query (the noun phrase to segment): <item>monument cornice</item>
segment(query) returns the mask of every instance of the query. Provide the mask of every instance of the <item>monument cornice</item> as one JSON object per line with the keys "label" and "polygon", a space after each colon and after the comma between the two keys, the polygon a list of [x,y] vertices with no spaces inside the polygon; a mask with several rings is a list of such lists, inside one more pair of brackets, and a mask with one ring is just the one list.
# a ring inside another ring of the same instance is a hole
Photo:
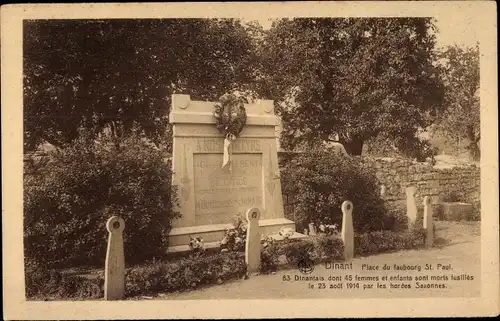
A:
{"label": "monument cornice", "polygon": [[[172,97],[172,106],[169,118],[170,124],[216,124],[216,119],[213,113],[214,108],[217,102],[203,101],[193,101],[189,95],[175,94]],[[257,100],[250,104],[244,104],[247,114],[246,125],[251,126],[276,126],[280,124],[279,119],[274,113],[274,104],[273,100]]]}
{"label": "monument cornice", "polygon": [[[169,120],[171,124],[215,124],[216,120],[212,113],[206,112],[190,112],[186,111],[184,112],[176,111],[169,114]],[[250,113],[247,117],[246,125],[251,126],[275,126],[279,125],[279,118],[274,115],[252,115]]]}

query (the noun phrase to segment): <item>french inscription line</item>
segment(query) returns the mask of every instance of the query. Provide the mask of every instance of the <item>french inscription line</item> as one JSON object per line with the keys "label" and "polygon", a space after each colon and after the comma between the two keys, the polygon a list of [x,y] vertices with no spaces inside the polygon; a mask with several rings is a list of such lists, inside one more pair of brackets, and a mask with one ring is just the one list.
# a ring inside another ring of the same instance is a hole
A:
{"label": "french inscription line", "polygon": [[221,201],[217,200],[195,200],[195,209],[200,210],[207,210],[225,208],[239,207],[248,206],[258,205],[262,203],[262,196],[249,196],[240,198]]}
{"label": "french inscription line", "polygon": [[[231,146],[233,152],[256,152],[261,151],[261,141],[258,139],[241,139],[233,142]],[[199,152],[223,152],[224,142],[219,138],[215,138],[213,139],[198,139],[196,143],[196,151]]]}
{"label": "french inscription line", "polygon": [[230,187],[232,188],[217,188],[211,189],[195,190],[196,195],[206,195],[222,193],[234,193],[251,192],[255,192],[259,191],[257,187],[240,187],[236,188]]}

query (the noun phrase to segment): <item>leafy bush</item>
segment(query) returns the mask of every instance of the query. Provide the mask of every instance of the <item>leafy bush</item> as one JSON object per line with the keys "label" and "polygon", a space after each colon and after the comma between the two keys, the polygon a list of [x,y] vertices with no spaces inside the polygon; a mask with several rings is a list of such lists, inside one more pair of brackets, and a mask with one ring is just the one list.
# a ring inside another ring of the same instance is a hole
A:
{"label": "leafy bush", "polygon": [[438,149],[431,144],[428,140],[417,137],[412,133],[410,132],[397,137],[394,142],[400,152],[406,157],[417,160],[419,162],[424,162],[428,160],[433,166],[436,162],[435,157],[438,153]]}
{"label": "leafy bush", "polygon": [[262,249],[261,253],[260,272],[264,274],[277,271],[280,262],[279,261],[280,251],[277,243],[272,243]]}
{"label": "leafy bush", "polygon": [[315,252],[315,247],[313,243],[309,240],[305,240],[299,241],[295,240],[291,240],[280,245],[280,251],[286,258],[288,263],[292,265],[297,265],[301,261],[306,259],[308,260],[312,260],[316,258]]}
{"label": "leafy bush", "polygon": [[246,266],[244,260],[244,253],[235,252],[206,255],[201,253],[176,260],[172,262],[164,261],[157,261],[133,268],[128,270],[126,278],[126,292],[128,296],[140,295],[163,292],[185,291],[203,285],[220,283],[226,280],[243,277],[246,272]]}
{"label": "leafy bush", "polygon": [[414,228],[401,232],[381,231],[377,231],[363,234],[355,235],[354,242],[355,255],[363,256],[406,249],[414,249],[423,246],[425,239],[425,230],[421,229],[412,229]]}
{"label": "leafy bush", "polygon": [[472,221],[481,221],[481,213],[480,208],[476,208],[478,207],[474,208],[474,210],[470,219]]}
{"label": "leafy bush", "polygon": [[341,227],[342,221],[341,204],[348,199],[354,203],[353,222],[357,234],[384,228],[391,230],[391,226],[383,226],[385,209],[383,201],[380,197],[378,183],[372,170],[363,166],[356,158],[339,156],[333,153],[320,152],[310,152],[299,155],[292,161],[286,163],[281,174],[282,187],[285,195],[294,202],[295,213],[293,218],[297,224],[298,230],[302,231],[311,222],[318,226],[322,224],[336,224]]}
{"label": "leafy bush", "polygon": [[103,286],[105,281],[99,277],[91,280],[81,276],[69,275],[64,275],[54,270],[49,270],[45,268],[38,267],[36,268],[28,268],[25,275],[26,287],[26,295],[27,299],[45,299],[50,297],[52,299],[95,299],[102,298],[104,294]]}
{"label": "leafy bush", "polygon": [[261,273],[267,273],[276,271],[280,264],[279,256],[285,256],[288,265],[296,267],[301,260],[308,259],[316,263],[319,263],[328,260],[343,260],[343,242],[338,236],[334,235],[331,236],[319,235],[303,239],[285,239],[284,241],[276,242],[272,241],[268,243],[266,242],[261,254]]}
{"label": "leafy bush", "polygon": [[247,221],[238,216],[233,223],[233,227],[226,230],[223,238],[220,243],[220,247],[222,251],[235,251],[244,252],[245,250],[246,239],[247,227]]}
{"label": "leafy bush", "polygon": [[344,245],[342,239],[334,235],[335,236],[313,237],[310,238],[314,244],[315,250],[315,255],[316,255],[315,259],[321,262],[322,261],[326,260],[330,261],[341,260],[343,259]]}
{"label": "leafy bush", "polygon": [[395,232],[407,230],[409,226],[409,222],[408,217],[406,211],[406,206],[396,206],[388,209],[384,218],[384,227],[390,227],[390,230]]}
{"label": "leafy bush", "polygon": [[442,198],[442,201],[445,202],[457,202],[461,201],[462,195],[462,193],[458,191],[450,191],[446,193],[445,194]]}
{"label": "leafy bush", "polygon": [[343,258],[343,241],[337,236],[323,236],[319,235],[317,236],[313,236],[305,239],[297,240],[289,240],[279,244],[279,253],[285,255],[289,264],[296,265],[302,260],[307,259],[317,263],[327,260],[339,260]]}
{"label": "leafy bush", "polygon": [[28,260],[51,264],[58,264],[58,267],[82,265],[103,265],[105,257],[108,232],[105,226],[107,220],[114,215],[122,217],[125,222],[124,238],[126,263],[136,263],[164,252],[171,223],[179,214],[172,209],[172,202],[176,202],[176,194],[171,185],[171,171],[165,162],[161,152],[145,143],[136,137],[127,138],[120,147],[105,141],[90,141],[83,137],[74,144],[49,154],[47,164],[36,172],[25,176],[24,209],[24,237],[25,255]]}

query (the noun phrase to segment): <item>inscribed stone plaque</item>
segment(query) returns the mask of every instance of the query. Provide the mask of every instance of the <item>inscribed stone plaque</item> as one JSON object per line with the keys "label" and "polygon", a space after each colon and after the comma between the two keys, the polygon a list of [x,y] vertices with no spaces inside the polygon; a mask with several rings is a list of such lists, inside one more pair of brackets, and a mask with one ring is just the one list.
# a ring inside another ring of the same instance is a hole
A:
{"label": "inscribed stone plaque", "polygon": [[262,189],[263,183],[262,158],[262,154],[231,154],[232,168],[230,172],[226,169],[221,169],[223,154],[193,154],[194,176],[195,204],[195,224],[200,225],[226,223],[230,222],[235,215],[243,215],[249,208],[254,207],[263,208],[263,193]]}

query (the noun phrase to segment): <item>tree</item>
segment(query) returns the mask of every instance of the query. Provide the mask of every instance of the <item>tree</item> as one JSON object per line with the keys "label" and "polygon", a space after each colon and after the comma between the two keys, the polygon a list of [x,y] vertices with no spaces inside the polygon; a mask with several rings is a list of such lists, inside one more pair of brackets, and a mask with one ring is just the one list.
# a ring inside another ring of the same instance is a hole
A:
{"label": "tree", "polygon": [[169,145],[171,134],[168,122],[172,93],[186,93],[197,99],[212,100],[235,87],[251,82],[252,72],[252,41],[239,21],[231,19],[186,19],[116,20],[37,20],[24,22],[24,144],[26,151],[34,149],[43,141],[58,146],[74,141],[83,129],[96,136],[107,129],[118,144],[129,132],[138,131],[156,143]]}
{"label": "tree", "polygon": [[480,139],[480,110],[479,87],[480,76],[479,63],[479,46],[463,48],[456,46],[448,46],[440,55],[441,76],[445,85],[445,108],[437,120],[436,125],[439,130],[444,133],[450,138],[466,138],[469,142],[468,148],[471,159],[475,160],[479,160],[480,156],[480,149],[478,144]]}
{"label": "tree", "polygon": [[443,98],[442,86],[435,66],[433,23],[429,18],[299,18],[276,21],[268,32],[262,46],[262,62],[266,75],[261,95],[275,98],[278,109],[284,123],[282,145],[290,149],[300,142],[332,141],[336,135],[349,153],[359,155],[366,140],[382,134],[390,138],[397,138],[399,146],[418,146],[417,131],[430,123],[430,115],[440,106]]}

